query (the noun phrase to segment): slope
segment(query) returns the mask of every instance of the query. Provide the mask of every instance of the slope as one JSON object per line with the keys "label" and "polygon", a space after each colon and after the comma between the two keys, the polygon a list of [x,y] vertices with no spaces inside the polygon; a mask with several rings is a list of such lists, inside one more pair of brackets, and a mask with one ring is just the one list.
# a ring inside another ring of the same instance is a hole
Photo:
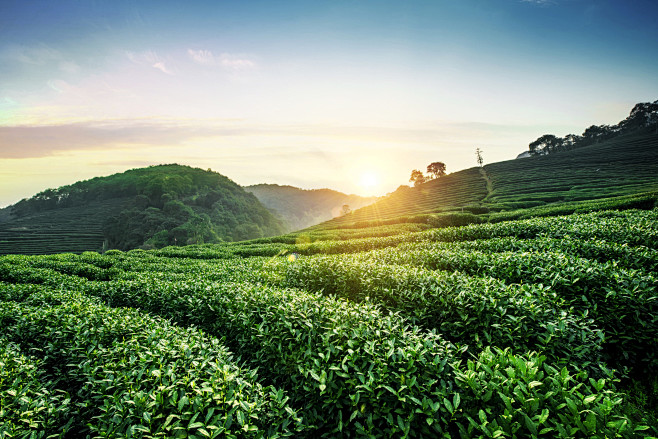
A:
{"label": "slope", "polygon": [[[389,222],[398,218],[443,212],[453,210],[463,210],[463,208],[475,208],[487,195],[487,185],[478,168],[471,168],[447,175],[416,187],[402,186],[383,200],[326,223],[322,227],[337,228],[365,226]],[[413,222],[411,218],[406,219]]]}
{"label": "slope", "polygon": [[514,160],[500,162],[456,172],[416,187],[403,186],[383,200],[344,216],[316,226],[312,230],[367,227],[374,225],[413,222],[424,222],[448,212],[469,212],[477,214],[541,207],[554,207],[563,204],[614,197],[621,197],[658,191],[658,134],[637,133],[617,137],[607,141],[573,150]]}
{"label": "slope", "polygon": [[371,204],[379,199],[378,197],[363,197],[353,194],[349,195],[329,189],[322,189],[306,190],[291,186],[282,186],[274,184],[260,184],[245,187],[246,191],[253,193],[263,205],[278,215],[284,220],[287,231],[299,230],[342,215],[343,211],[343,206],[347,205],[352,211]]}
{"label": "slope", "polygon": [[653,134],[620,136],[609,141],[565,152],[558,152],[547,155],[489,164],[484,167],[492,183],[493,191],[485,201],[495,207],[504,208],[528,207],[547,203],[584,200],[633,194],[634,193],[658,190],[658,134]]}

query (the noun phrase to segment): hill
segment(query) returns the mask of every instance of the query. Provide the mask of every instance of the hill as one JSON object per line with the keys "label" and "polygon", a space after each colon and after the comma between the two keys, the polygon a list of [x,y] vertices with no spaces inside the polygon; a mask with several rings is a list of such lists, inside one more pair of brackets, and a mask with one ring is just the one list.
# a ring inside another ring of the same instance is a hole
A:
{"label": "hill", "polygon": [[260,184],[245,187],[245,190],[254,194],[262,204],[283,219],[288,231],[300,230],[342,215],[343,211],[343,206],[347,205],[349,209],[354,210],[371,204],[379,199],[379,197],[363,197],[355,195],[349,195],[329,189],[321,189],[307,190],[285,185],[267,184]]}
{"label": "hill", "polygon": [[0,253],[44,253],[77,252],[112,248],[127,249],[140,247],[155,248],[166,246],[251,239],[279,234],[284,231],[281,221],[274,217],[254,196],[226,177],[215,172],[173,164],[131,170],[106,177],[99,177],[54,189],[49,189],[5,209],[0,224]]}
{"label": "hill", "polygon": [[[427,223],[453,225],[496,218],[511,218],[502,213],[529,208],[540,209],[555,208],[557,213],[565,213],[556,208],[568,204],[614,197],[626,197],[658,190],[658,134],[639,131],[577,149],[490,164],[480,168],[476,167],[456,172],[415,187],[402,186],[386,198],[371,205],[312,228],[311,230],[353,228],[400,223]],[[578,204],[573,204],[573,211],[578,209]],[[530,215],[532,211],[525,211],[523,215]]]}

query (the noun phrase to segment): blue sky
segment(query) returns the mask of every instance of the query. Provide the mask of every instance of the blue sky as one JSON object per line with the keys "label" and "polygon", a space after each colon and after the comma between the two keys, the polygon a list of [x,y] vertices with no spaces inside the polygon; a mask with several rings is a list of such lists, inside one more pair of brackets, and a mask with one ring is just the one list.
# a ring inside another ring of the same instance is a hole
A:
{"label": "blue sky", "polygon": [[176,162],[216,170],[243,185],[268,182],[311,188],[328,187],[351,193],[384,194],[407,182],[411,170],[444,160],[450,173],[475,165],[475,148],[482,148],[486,162],[512,159],[540,134],[580,133],[591,124],[615,123],[624,118],[635,103],[658,100],[658,24],[658,4],[653,1],[564,0],[306,1],[4,1],[0,3],[0,207],[44,189],[151,164]]}

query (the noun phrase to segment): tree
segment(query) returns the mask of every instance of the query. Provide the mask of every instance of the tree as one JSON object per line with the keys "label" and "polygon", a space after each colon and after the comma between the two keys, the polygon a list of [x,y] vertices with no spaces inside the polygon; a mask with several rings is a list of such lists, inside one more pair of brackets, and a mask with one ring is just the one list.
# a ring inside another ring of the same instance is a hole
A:
{"label": "tree", "polygon": [[444,176],[446,173],[446,165],[442,162],[434,162],[427,166],[427,173],[433,175],[433,178],[438,178]]}
{"label": "tree", "polygon": [[585,130],[582,135],[583,141],[588,145],[601,142],[609,138],[615,136],[611,126],[606,125],[596,126],[597,125],[592,125]]}
{"label": "tree", "polygon": [[529,150],[532,155],[538,155],[547,154],[554,151],[558,149],[561,140],[554,135],[550,134],[545,134],[533,142],[529,144]]}
{"label": "tree", "polygon": [[344,216],[350,213],[351,213],[351,209],[349,205],[348,204],[344,204],[342,207],[341,213],[342,215],[340,216]]}
{"label": "tree", "polygon": [[481,167],[483,166],[483,161],[482,152],[479,147],[476,150],[476,154],[478,166]]}
{"label": "tree", "polygon": [[420,170],[414,170],[411,172],[411,176],[409,181],[414,183],[414,186],[417,187],[426,182],[428,180]]}

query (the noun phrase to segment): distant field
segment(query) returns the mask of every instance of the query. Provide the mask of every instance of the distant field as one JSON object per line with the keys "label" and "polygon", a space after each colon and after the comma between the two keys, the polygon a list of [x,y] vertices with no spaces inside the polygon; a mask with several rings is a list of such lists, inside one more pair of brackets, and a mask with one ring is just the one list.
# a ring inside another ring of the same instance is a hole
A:
{"label": "distant field", "polygon": [[130,437],[529,437],[641,437],[657,435],[658,379],[658,277],[658,209],[600,212],[416,231],[381,228],[360,230],[360,238],[311,242],[253,242],[166,248],[162,250],[29,256],[0,256],[0,399],[3,415],[0,436],[15,437]]}

